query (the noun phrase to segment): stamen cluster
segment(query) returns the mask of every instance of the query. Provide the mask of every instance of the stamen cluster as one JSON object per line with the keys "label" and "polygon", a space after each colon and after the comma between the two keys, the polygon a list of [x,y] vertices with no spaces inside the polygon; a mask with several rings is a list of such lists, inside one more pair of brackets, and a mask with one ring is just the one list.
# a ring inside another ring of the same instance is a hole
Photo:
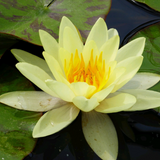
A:
{"label": "stamen cluster", "polygon": [[109,78],[110,74],[110,66],[106,73],[106,69],[105,60],[102,59],[102,56],[103,52],[101,52],[99,56],[93,57],[93,50],[92,48],[90,55],[90,59],[87,65],[85,62],[82,53],[79,56],[78,51],[77,49],[75,52],[75,53],[74,57],[72,52],[70,60],[68,65],[66,59],[64,61],[64,69],[67,80],[71,83],[76,82],[85,82],[90,85],[94,85],[97,89],[97,90],[101,90],[104,86]]}

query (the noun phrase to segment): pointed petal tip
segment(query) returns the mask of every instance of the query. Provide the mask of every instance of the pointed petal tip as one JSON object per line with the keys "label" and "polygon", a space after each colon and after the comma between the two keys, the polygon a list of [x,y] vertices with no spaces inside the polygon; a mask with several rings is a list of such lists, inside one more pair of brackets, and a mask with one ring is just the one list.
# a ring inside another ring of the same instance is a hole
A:
{"label": "pointed petal tip", "polygon": [[146,38],[144,37],[140,37],[138,38],[145,42]]}
{"label": "pointed petal tip", "polygon": [[44,33],[47,32],[41,29],[39,29],[39,35],[42,36],[40,35]]}
{"label": "pointed petal tip", "polygon": [[[145,37],[139,37],[133,40],[134,41],[138,43],[141,43],[142,47],[144,47],[146,39]],[[131,40],[131,42],[132,42],[132,41]],[[130,43],[130,42],[129,41],[129,43]]]}
{"label": "pointed petal tip", "polygon": [[106,26],[107,28],[107,25],[105,21],[101,16],[99,19],[98,17],[98,21],[97,19],[96,23],[100,23]]}
{"label": "pointed petal tip", "polygon": [[15,58],[16,56],[16,50],[18,49],[12,49],[10,50],[11,52],[14,56]]}
{"label": "pointed petal tip", "polygon": [[12,49],[10,50],[13,55],[17,49]]}
{"label": "pointed petal tip", "polygon": [[25,52],[23,50],[19,49],[12,49],[10,50],[13,55],[16,56],[18,53],[23,52]]}
{"label": "pointed petal tip", "polygon": [[69,19],[65,16],[64,17],[63,15],[62,20],[68,19],[67,20]]}
{"label": "pointed petal tip", "polygon": [[145,46],[146,38],[144,37],[138,37],[140,38],[136,38],[138,39],[140,43],[142,43],[143,48]]}
{"label": "pointed petal tip", "polygon": [[35,133],[33,129],[32,136],[34,138],[39,138],[44,136],[41,136]]}
{"label": "pointed petal tip", "polygon": [[114,39],[118,41],[118,45],[120,43],[120,39],[119,35],[116,35],[112,37]]}
{"label": "pointed petal tip", "polygon": [[68,21],[72,23],[68,17],[64,16],[61,18],[61,23],[66,22]]}
{"label": "pointed petal tip", "polygon": [[25,62],[17,62],[19,63],[15,63],[17,64],[15,65],[18,70],[20,66],[21,68],[21,65],[26,64],[28,63]]}

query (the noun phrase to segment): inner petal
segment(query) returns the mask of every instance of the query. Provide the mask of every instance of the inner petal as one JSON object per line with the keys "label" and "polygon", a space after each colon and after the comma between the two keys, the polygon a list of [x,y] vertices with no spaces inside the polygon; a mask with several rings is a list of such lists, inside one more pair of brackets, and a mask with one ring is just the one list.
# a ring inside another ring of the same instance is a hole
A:
{"label": "inner petal", "polygon": [[93,53],[93,49],[90,50],[90,57],[89,62],[86,66],[85,61],[83,55],[78,53],[78,51],[76,48],[75,54],[71,53],[70,59],[68,62],[65,58],[64,63],[64,69],[67,80],[71,83],[76,82],[85,82],[90,85],[92,85],[96,87],[96,92],[101,90],[104,87],[108,80],[110,76],[111,72],[111,67],[106,67],[106,64],[102,57],[103,53],[104,52],[102,52],[94,58]]}

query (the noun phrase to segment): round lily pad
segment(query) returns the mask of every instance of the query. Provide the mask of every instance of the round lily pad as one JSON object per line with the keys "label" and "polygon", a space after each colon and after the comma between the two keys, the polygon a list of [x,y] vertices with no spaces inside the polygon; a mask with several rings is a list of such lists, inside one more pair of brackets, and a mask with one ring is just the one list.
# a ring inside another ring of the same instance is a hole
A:
{"label": "round lily pad", "polygon": [[154,0],[135,0],[135,2],[139,2],[146,5],[152,9],[156,11],[160,12],[160,1]]}
{"label": "round lily pad", "polygon": [[0,0],[0,34],[5,33],[12,35],[29,42],[34,44],[41,45],[38,32],[40,28],[48,32],[58,40],[58,35],[59,25],[62,17],[65,16],[69,18],[76,26],[80,31],[82,33],[82,37],[85,39],[89,31],[95,22],[99,17],[105,18],[109,11],[111,6],[111,0],[77,0],[71,1],[73,0],[42,0],[5,0],[7,1]]}
{"label": "round lily pad", "polygon": [[[148,27],[146,23],[145,26],[140,26],[140,28],[137,28],[135,33],[135,31],[134,31],[128,35],[127,39],[130,41],[136,38],[141,37],[145,37],[146,39],[145,48],[143,54],[144,57],[142,65],[139,71],[140,72],[148,72],[160,74],[160,22],[155,22],[157,23],[149,23],[149,25]],[[149,89],[152,90],[160,92],[160,82],[151,88]],[[160,112],[160,107],[158,108],[155,109],[155,110]],[[134,35],[131,37],[130,39],[130,35]]]}
{"label": "round lily pad", "polygon": [[[25,111],[18,110],[2,104],[0,104],[0,159],[9,160],[20,160],[22,159],[32,151],[36,143],[37,139],[32,138],[32,132],[33,128],[38,120],[42,114],[41,113],[37,113]],[[30,82],[24,77],[15,69],[7,65],[5,65],[1,63],[0,66],[0,94],[2,94],[10,91],[23,90],[34,90],[34,89]]]}

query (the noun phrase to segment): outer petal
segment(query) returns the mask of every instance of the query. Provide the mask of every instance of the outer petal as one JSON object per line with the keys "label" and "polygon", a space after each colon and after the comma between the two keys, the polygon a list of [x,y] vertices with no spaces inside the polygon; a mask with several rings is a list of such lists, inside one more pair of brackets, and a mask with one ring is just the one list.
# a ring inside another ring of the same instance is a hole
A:
{"label": "outer petal", "polygon": [[141,38],[138,38],[130,42],[124,46],[119,50],[117,55],[116,60],[119,62],[127,58],[137,56],[141,56],[143,52],[145,44],[145,38],[143,37],[139,37]]}
{"label": "outer petal", "polygon": [[47,64],[44,59],[38,57],[28,52],[18,49],[12,49],[11,51],[12,53],[19,62],[26,62],[39,67],[49,74],[52,78],[53,76]]}
{"label": "outer petal", "polygon": [[96,88],[96,87],[92,85],[88,85],[87,83],[83,82],[76,82],[74,83],[74,82],[70,84],[72,85],[70,85],[72,89],[76,95],[77,96],[83,96],[87,98],[91,98],[89,97],[95,92]]}
{"label": "outer petal", "polygon": [[131,108],[127,109],[127,111],[131,111],[144,110],[155,108],[160,106],[160,93],[158,92],[147,90],[142,90],[137,89],[133,90],[124,90],[123,92],[129,93],[130,94],[136,97],[137,101]]}
{"label": "outer petal", "polygon": [[4,94],[0,96],[0,103],[2,103],[18,109],[26,110],[31,111],[42,112],[50,110],[50,109],[59,107],[67,103],[68,102],[63,101],[60,99],[52,96],[44,92],[40,91],[17,91],[13,92],[9,92]]}
{"label": "outer petal", "polygon": [[[135,104],[136,102],[136,98],[132,95],[125,93],[122,93],[118,94],[110,98],[106,98],[105,100],[101,102],[99,106],[94,109],[98,112],[107,113],[111,113],[123,111],[129,108]],[[113,93],[112,95],[114,95]]]}
{"label": "outer petal", "polygon": [[138,57],[133,57],[125,59],[126,60],[119,62],[121,63],[118,63],[116,67],[118,68],[121,67],[125,67],[126,69],[125,73],[122,75],[120,79],[115,86],[114,90],[112,91],[114,92],[119,89],[124,85],[136,74],[140,67],[142,63],[143,57],[141,56],[136,56]]}
{"label": "outer petal", "polygon": [[91,30],[86,41],[86,44],[91,40],[95,41],[98,47],[98,48],[102,48],[101,47],[108,39],[108,31],[105,21],[101,18],[99,18],[94,25]]}
{"label": "outer petal", "polygon": [[59,43],[60,47],[63,47],[63,34],[65,27],[69,27],[70,28],[74,31],[77,36],[80,36],[75,26],[74,25],[67,17],[63,16],[60,24],[59,35]]}
{"label": "outer petal", "polygon": [[117,54],[117,53],[119,46],[119,36],[117,35],[113,37],[104,43],[100,49],[100,52],[103,52],[103,58],[105,61],[105,63],[107,63],[111,61],[114,61]]}
{"label": "outer petal", "polygon": [[118,149],[118,140],[117,136],[116,131],[113,124],[108,115],[100,113],[97,113],[94,111],[87,113],[82,113],[82,127],[85,138],[87,142],[93,150],[101,159],[106,160],[115,160],[117,159]]}
{"label": "outer petal", "polygon": [[45,51],[53,56],[55,56],[53,57],[57,60],[59,60],[58,54],[59,50],[59,46],[57,42],[50,34],[43,30],[39,30],[40,39],[42,44]]}
{"label": "outer petal", "polygon": [[142,73],[137,73],[130,81],[121,88],[120,89],[120,90],[131,89],[147,89],[153,86],[160,81],[160,75],[153,73],[149,73],[145,72],[147,73],[140,72]]}
{"label": "outer petal", "polygon": [[46,80],[46,85],[55,93],[56,93],[57,96],[65,101],[70,102],[72,102],[72,100],[75,96],[75,95],[71,89],[65,84],[64,83],[52,80],[48,79],[50,80]]}
{"label": "outer petal", "polygon": [[57,97],[57,95],[49,88],[48,87],[45,82],[45,80],[50,79],[52,78],[44,71],[40,68],[31,64],[23,62],[19,62],[21,63],[17,63],[16,66],[21,73],[31,81],[45,92],[53,96]]}
{"label": "outer petal", "polygon": [[73,105],[74,104],[68,103],[58,108],[54,109],[50,111],[49,111],[42,116],[39,120],[34,128],[33,132],[33,136],[34,138],[47,136],[55,133],[59,131],[67,126],[73,121],[74,121],[77,116],[78,116],[79,111],[80,110]]}
{"label": "outer petal", "polygon": [[82,52],[83,44],[80,38],[75,32],[76,31],[74,31],[70,28],[69,27],[65,27],[63,34],[63,48],[67,50],[67,51],[71,53],[75,53],[76,49],[77,49],[80,54]]}
{"label": "outer petal", "polygon": [[73,102],[75,105],[77,107],[81,110],[85,112],[88,112],[92,110],[99,105],[98,100],[97,102],[97,98],[93,97],[90,99],[88,99],[82,96],[78,96],[73,98]]}
{"label": "outer petal", "polygon": [[117,30],[113,28],[112,28],[108,30],[108,39],[109,39],[117,35],[119,35]]}

